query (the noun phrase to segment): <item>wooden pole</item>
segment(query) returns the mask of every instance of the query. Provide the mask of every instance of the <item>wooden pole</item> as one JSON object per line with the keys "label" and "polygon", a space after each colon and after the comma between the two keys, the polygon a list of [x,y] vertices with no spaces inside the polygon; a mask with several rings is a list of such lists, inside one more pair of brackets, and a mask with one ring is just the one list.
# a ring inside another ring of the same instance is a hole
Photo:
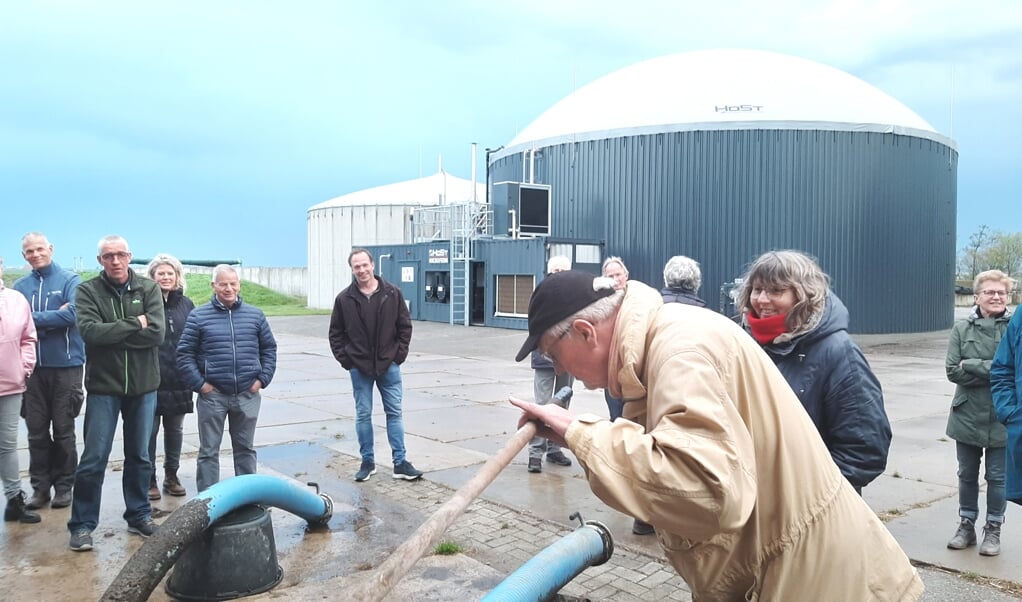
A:
{"label": "wooden pole", "polygon": [[345,592],[344,598],[361,602],[377,602],[382,600],[424,554],[438,543],[443,533],[468,506],[499,474],[536,434],[536,425],[530,422],[520,428],[502,449],[482,466],[473,478],[460,489],[400,546],[368,576],[351,590]]}

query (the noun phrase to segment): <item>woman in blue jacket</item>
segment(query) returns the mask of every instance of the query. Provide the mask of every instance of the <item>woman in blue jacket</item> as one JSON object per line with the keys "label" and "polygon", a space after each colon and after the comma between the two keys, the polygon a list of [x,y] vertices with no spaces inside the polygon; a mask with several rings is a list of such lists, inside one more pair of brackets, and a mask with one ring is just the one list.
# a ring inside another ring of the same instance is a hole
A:
{"label": "woman in blue jacket", "polygon": [[998,418],[1007,430],[1005,495],[1008,501],[1022,505],[1022,313],[1017,308],[999,345],[992,363],[990,376],[993,402]]}
{"label": "woman in blue jacket", "polygon": [[840,299],[830,291],[828,277],[813,258],[799,251],[783,250],[767,252],[754,261],[746,275],[738,303],[743,326],[763,347],[799,398],[818,430],[840,471],[858,493],[884,471],[892,435],[880,385],[859,348],[847,332],[849,314]]}
{"label": "woman in blue jacket", "polygon": [[946,547],[960,550],[977,544],[975,524],[979,514],[979,470],[981,459],[985,464],[986,496],[986,521],[983,541],[978,552],[986,557],[999,555],[1001,526],[1005,516],[1005,448],[1007,437],[1005,428],[997,419],[992,398],[990,375],[992,360],[1008,324],[1010,314],[1006,307],[1007,296],[1014,282],[1001,270],[989,270],[976,275],[974,283],[976,305],[968,317],[952,327],[946,362],[947,378],[956,385],[946,432],[956,443],[958,467],[960,524]]}

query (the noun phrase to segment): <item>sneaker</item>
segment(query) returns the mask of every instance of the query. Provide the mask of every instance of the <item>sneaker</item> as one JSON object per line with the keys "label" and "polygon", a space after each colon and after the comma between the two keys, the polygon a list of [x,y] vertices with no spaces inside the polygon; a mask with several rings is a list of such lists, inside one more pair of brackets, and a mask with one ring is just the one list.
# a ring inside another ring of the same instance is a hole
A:
{"label": "sneaker", "polygon": [[142,536],[144,538],[148,538],[156,532],[157,526],[150,516],[136,523],[132,523],[128,525],[128,532]]}
{"label": "sneaker", "polygon": [[375,463],[373,461],[363,460],[359,469],[355,476],[355,481],[360,482],[368,480],[370,476],[376,473]]}
{"label": "sneaker", "polygon": [[393,478],[397,479],[414,480],[420,478],[423,474],[423,472],[417,469],[408,461],[404,461],[399,464],[395,465],[393,472]]}
{"label": "sneaker", "polygon": [[572,461],[561,452],[556,452],[547,454],[546,458],[548,462],[564,467],[568,467],[572,465]]}
{"label": "sneaker", "polygon": [[31,497],[26,502],[24,507],[28,510],[37,510],[42,508],[51,500],[48,489],[47,492],[35,491]]}
{"label": "sneaker", "polygon": [[66,491],[58,491],[54,497],[51,504],[51,508],[56,509],[67,507],[71,505],[72,501],[72,493],[71,489]]}
{"label": "sneaker", "polygon": [[960,550],[976,545],[977,540],[974,521],[968,518],[962,518],[959,527],[951,540],[947,544],[947,548],[951,549]]}
{"label": "sneaker", "polygon": [[632,533],[638,535],[650,535],[655,532],[654,527],[650,524],[645,522],[638,519],[635,519],[633,523]]}
{"label": "sneaker", "polygon": [[81,551],[88,551],[93,549],[93,541],[90,531],[82,529],[72,532],[70,538],[69,546],[72,551],[80,552]]}
{"label": "sneaker", "polygon": [[984,537],[979,549],[979,554],[983,556],[995,556],[999,555],[1000,547],[1001,523],[988,521],[983,529]]}
{"label": "sneaker", "polygon": [[527,469],[529,473],[538,473],[542,472],[542,462],[541,458],[530,458],[528,462],[528,467]]}

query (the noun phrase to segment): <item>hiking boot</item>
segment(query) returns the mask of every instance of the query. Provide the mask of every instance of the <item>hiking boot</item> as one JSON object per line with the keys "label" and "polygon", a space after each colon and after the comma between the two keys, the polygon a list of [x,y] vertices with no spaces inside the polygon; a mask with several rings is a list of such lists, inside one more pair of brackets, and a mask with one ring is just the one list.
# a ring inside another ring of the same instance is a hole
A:
{"label": "hiking boot", "polygon": [[375,462],[368,460],[363,460],[359,469],[355,476],[355,481],[360,482],[368,480],[370,476],[376,473]]}
{"label": "hiking boot", "polygon": [[20,490],[15,497],[8,499],[4,514],[4,520],[10,522],[15,521],[26,524],[38,523],[42,520],[39,515],[26,509],[25,495]]}
{"label": "hiking boot", "polygon": [[177,476],[176,471],[167,470],[165,476],[162,487],[164,492],[172,496],[176,496],[178,497],[186,495],[186,490]]}
{"label": "hiking boot", "polygon": [[30,510],[37,510],[43,508],[50,500],[49,490],[44,492],[40,491],[34,491],[32,496],[27,501],[25,505],[25,509]]}
{"label": "hiking boot", "polygon": [[530,458],[528,462],[528,467],[527,469],[529,473],[538,473],[542,472],[542,462],[541,458]]}
{"label": "hiking boot", "polygon": [[162,496],[156,480],[155,474],[151,477],[150,484],[148,495],[148,500],[159,500]]}
{"label": "hiking boot", "polygon": [[93,550],[93,542],[90,531],[82,529],[71,533],[69,544],[70,549],[77,552]]}
{"label": "hiking boot", "polygon": [[548,453],[546,457],[547,461],[560,466],[567,467],[572,465],[572,461],[561,452],[559,451],[552,453]]}
{"label": "hiking boot", "polygon": [[66,491],[57,491],[51,503],[51,508],[56,509],[67,507],[71,505],[73,497],[71,489]]}
{"label": "hiking boot", "polygon": [[422,476],[423,472],[417,469],[408,461],[404,461],[394,467],[393,472],[393,478],[397,479],[416,480]]}
{"label": "hiking boot", "polygon": [[635,519],[633,523],[632,533],[638,535],[650,535],[655,532],[654,527],[650,524],[645,522],[638,519]]}
{"label": "hiking boot", "polygon": [[979,554],[985,556],[995,556],[999,555],[1000,549],[1000,545],[1001,523],[987,521],[983,529],[984,533],[984,537],[979,549]]}
{"label": "hiking boot", "polygon": [[130,523],[128,526],[128,532],[142,536],[143,538],[147,538],[157,531],[157,526],[150,516],[136,523]]}
{"label": "hiking boot", "polygon": [[959,526],[955,534],[947,544],[947,548],[959,550],[976,545],[977,540],[974,520],[966,518],[962,518]]}

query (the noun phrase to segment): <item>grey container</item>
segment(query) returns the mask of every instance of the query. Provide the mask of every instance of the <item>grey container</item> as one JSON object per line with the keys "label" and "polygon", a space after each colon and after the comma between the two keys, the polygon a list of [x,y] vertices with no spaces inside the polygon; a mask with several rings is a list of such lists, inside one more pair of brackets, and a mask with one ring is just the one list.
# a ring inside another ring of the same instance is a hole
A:
{"label": "grey container", "polygon": [[205,531],[201,538],[191,543],[178,560],[166,585],[166,593],[174,599],[188,601],[229,600],[265,592],[276,586],[283,578],[283,571],[277,563],[275,543],[270,515],[266,509],[257,505],[246,505],[229,513]]}

